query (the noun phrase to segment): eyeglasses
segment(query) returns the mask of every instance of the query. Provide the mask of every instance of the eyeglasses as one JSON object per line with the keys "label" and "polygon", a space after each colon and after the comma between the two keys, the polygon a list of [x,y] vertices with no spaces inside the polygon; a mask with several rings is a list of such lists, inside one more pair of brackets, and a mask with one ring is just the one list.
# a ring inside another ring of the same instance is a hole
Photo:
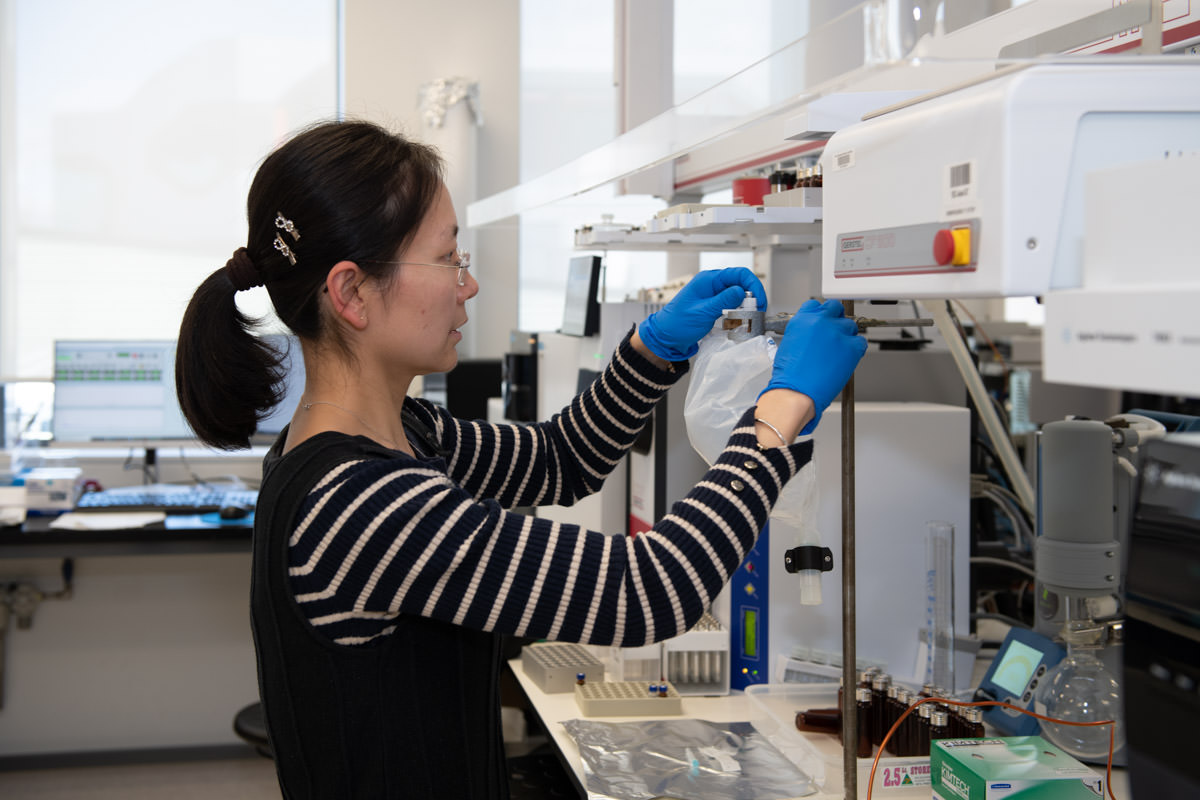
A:
{"label": "eyeglasses", "polygon": [[437,267],[457,270],[457,286],[466,286],[466,278],[467,272],[470,267],[471,256],[469,252],[460,251],[456,251],[456,257],[457,263],[449,264],[426,262],[406,261],[372,261],[372,263],[377,263],[403,265],[413,265]]}

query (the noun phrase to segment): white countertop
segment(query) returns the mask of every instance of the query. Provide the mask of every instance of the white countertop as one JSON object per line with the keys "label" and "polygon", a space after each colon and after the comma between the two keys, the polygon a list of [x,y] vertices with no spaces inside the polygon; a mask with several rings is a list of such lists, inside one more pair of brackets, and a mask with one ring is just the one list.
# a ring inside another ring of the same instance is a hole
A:
{"label": "white countertop", "polygon": [[[573,770],[580,785],[586,787],[586,778],[578,748],[574,740],[567,732],[562,723],[583,717],[573,692],[546,694],[525,673],[519,658],[507,662],[551,737],[554,745],[561,753],[565,762]],[[682,705],[684,717],[720,722],[736,722],[753,721],[764,712],[743,692],[734,690],[729,696],[707,697],[682,697]],[[930,795],[910,790],[900,793],[880,789],[881,769],[876,776],[873,800],[886,800],[892,798],[928,797]],[[1117,800],[1129,800],[1128,782],[1124,770],[1114,769],[1112,787]],[[807,796],[815,800],[842,800],[844,794],[839,788],[837,793],[820,792]],[[613,722],[650,719],[653,717],[604,717],[605,721]],[[866,780],[859,780],[858,792],[860,800],[867,798]],[[1104,767],[1092,767],[1102,772]]]}

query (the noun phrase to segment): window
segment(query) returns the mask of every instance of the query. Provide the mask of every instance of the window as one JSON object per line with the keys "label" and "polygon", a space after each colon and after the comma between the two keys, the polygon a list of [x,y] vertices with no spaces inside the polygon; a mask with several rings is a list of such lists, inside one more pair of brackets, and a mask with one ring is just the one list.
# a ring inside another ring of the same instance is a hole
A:
{"label": "window", "polygon": [[[521,180],[531,180],[610,141],[616,133],[616,92],[613,85],[614,7],[610,4],[577,5],[541,0],[521,0]],[[761,59],[804,33],[808,20],[807,5],[783,0],[756,0],[736,7],[711,0],[674,4],[674,102],[682,102]],[[607,214],[618,224],[642,225],[666,205],[662,199],[643,196],[619,196],[610,184],[520,216],[520,251],[519,326],[525,330],[555,330],[561,322],[568,261],[573,254],[573,231],[581,226],[601,224]],[[604,300],[621,301],[641,288],[660,285],[668,278],[665,253],[610,251],[604,254]],[[744,254],[719,253],[700,258],[701,268],[749,262]],[[739,98],[753,109],[768,102],[764,96]]]}
{"label": "window", "polygon": [[[6,379],[43,380],[51,376],[52,340],[111,338],[175,339],[181,313],[195,287],[245,242],[245,197],[255,169],[268,150],[294,130],[316,119],[336,117],[338,109],[338,0],[278,0],[250,3],[216,0],[199,5],[138,0],[13,0],[2,23],[15,46],[3,71],[0,141],[6,142],[0,174],[4,182],[3,259],[0,263],[0,372]],[[261,314],[269,307],[264,294],[247,293],[246,311]]]}
{"label": "window", "polygon": [[[271,148],[300,126],[339,114],[339,0],[273,0],[251,3],[215,0],[200,5],[139,0],[12,0],[0,6],[0,35],[6,43],[0,75],[0,364],[5,427],[2,442],[13,443],[17,429],[34,439],[45,437],[49,415],[54,339],[175,339],[184,306],[200,280],[222,265],[245,240],[245,198],[256,166]],[[239,295],[239,306],[260,316],[270,309],[264,289]]]}
{"label": "window", "polygon": [[[616,123],[616,95],[613,83],[613,6],[609,4],[566,4],[552,0],[521,0],[521,181],[534,178],[604,144],[614,136]],[[573,230],[587,224],[601,224],[603,215],[612,215],[616,223],[642,224],[664,205],[661,201],[643,196],[619,197],[610,184],[567,200],[520,215],[519,250],[520,254],[518,326],[523,330],[540,331],[556,330],[561,325],[569,260],[580,253],[574,250]],[[660,284],[665,276],[665,256],[660,253],[610,252],[604,255],[604,301],[620,301],[641,286]]]}

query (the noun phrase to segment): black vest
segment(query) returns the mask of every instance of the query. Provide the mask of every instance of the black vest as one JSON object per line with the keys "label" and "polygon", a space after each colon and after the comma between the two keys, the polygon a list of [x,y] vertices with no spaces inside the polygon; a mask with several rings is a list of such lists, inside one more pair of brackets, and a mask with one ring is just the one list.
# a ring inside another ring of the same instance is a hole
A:
{"label": "black vest", "polygon": [[286,430],[266,459],[255,521],[251,605],[251,618],[257,656],[260,692],[281,787],[286,800],[314,798],[329,800],[408,798],[508,798],[508,787],[499,713],[500,636],[410,615],[398,617],[395,632],[362,646],[340,646],[325,639],[310,626],[289,590],[287,546],[295,515],[306,493],[335,464],[351,458],[390,456],[391,451],[362,444],[362,439],[324,433],[279,456]]}

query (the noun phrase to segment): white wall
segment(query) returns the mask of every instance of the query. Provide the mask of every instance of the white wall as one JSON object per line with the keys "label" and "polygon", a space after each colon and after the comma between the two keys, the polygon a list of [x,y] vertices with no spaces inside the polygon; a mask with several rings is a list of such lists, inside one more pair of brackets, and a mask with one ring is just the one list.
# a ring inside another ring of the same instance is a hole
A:
{"label": "white wall", "polygon": [[[376,121],[420,140],[431,139],[420,118],[418,103],[420,88],[430,80],[461,76],[478,82],[483,123],[478,132],[477,192],[482,198],[518,183],[518,154],[520,33],[518,0],[442,0],[437,3],[388,0],[345,0],[345,86],[347,115]],[[472,270],[480,284],[480,294],[466,306],[470,317],[459,352],[462,358],[495,358],[507,351],[510,331],[517,327],[517,223],[516,218],[472,232]],[[453,197],[461,225],[465,223],[466,204],[475,198]]]}
{"label": "white wall", "polygon": [[[110,750],[132,750],[238,744],[231,725],[237,710],[257,700],[256,670],[249,623],[249,554],[243,553],[75,558],[74,593],[70,599],[45,601],[36,610],[31,628],[19,631],[13,618],[5,642],[4,704],[0,711],[0,757]],[[262,453],[233,457],[195,451],[188,454],[186,468],[176,453],[159,453],[162,480],[182,479],[191,472],[212,479],[235,474],[249,480],[258,480]],[[61,588],[60,559],[0,558],[0,584],[30,582],[47,594]],[[123,470],[124,458],[81,451],[78,466],[106,486],[139,483],[140,473]]]}

